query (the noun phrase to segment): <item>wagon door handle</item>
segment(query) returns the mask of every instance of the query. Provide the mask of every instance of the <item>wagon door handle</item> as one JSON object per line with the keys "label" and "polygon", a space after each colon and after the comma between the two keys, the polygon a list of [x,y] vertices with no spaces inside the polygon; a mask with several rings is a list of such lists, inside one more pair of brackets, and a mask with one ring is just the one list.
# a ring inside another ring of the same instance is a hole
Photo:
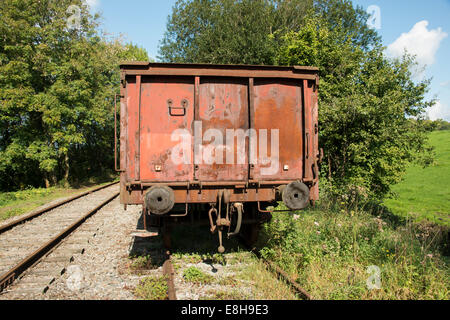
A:
{"label": "wagon door handle", "polygon": [[[185,116],[186,114],[186,109],[188,108],[189,104],[188,100],[184,99],[181,102],[181,107],[174,107],[173,105],[173,101],[174,100],[171,99],[167,100],[167,102],[168,107],[170,116]],[[183,110],[183,113],[181,114],[174,114],[172,110]]]}

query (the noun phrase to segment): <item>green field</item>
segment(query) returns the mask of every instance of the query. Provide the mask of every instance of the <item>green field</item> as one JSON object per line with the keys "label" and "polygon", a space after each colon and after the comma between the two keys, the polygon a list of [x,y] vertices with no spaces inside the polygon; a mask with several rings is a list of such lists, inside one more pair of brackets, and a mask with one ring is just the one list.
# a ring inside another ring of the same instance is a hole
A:
{"label": "green field", "polygon": [[395,214],[403,216],[411,216],[419,220],[428,220],[443,225],[450,226],[450,130],[444,131],[435,131],[430,134],[430,142],[435,148],[436,155],[435,164],[429,167],[424,168],[417,165],[411,165],[407,171],[403,181],[399,184],[393,187],[393,191],[397,194],[396,198],[386,200],[385,205]]}

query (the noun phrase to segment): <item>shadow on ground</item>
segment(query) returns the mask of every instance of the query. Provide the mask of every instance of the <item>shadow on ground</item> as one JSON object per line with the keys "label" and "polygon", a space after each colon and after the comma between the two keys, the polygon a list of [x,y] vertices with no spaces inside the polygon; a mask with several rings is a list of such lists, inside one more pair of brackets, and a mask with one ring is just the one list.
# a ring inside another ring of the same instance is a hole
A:
{"label": "shadow on ground", "polygon": [[[209,225],[204,223],[201,225],[196,225],[184,224],[172,227],[171,236],[172,234],[172,244],[171,253],[183,255],[197,255],[203,257],[203,262],[207,264],[212,263],[211,257],[218,254],[219,241],[217,232],[212,235],[209,229]],[[162,235],[155,237],[147,238],[135,237],[129,252],[129,257],[138,257],[149,256],[154,266],[159,267],[164,263],[166,255],[165,256],[166,249],[163,244]],[[223,245],[226,249],[225,253],[229,253],[243,251],[247,251],[246,247],[242,245],[237,237],[228,239],[226,235],[227,229],[223,233]],[[143,223],[143,215],[141,215],[138,221],[136,228],[141,230],[144,228]]]}

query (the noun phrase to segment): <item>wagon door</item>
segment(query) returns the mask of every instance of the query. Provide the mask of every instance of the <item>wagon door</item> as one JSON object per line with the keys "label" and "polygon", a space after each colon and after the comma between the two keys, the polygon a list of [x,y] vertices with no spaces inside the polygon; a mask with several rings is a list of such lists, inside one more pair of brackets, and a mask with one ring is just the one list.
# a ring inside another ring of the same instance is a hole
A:
{"label": "wagon door", "polygon": [[[140,180],[155,182],[184,182],[193,180],[193,156],[190,150],[192,145],[194,109],[194,77],[143,77],[141,87],[140,120],[140,149]],[[189,144],[182,147],[183,132],[187,133],[190,140]],[[182,159],[188,157],[187,161]]]}
{"label": "wagon door", "polygon": [[[303,170],[303,147],[302,90],[301,82],[297,80],[263,79],[255,79],[253,89],[254,119],[251,126],[257,130],[259,137],[259,151],[263,146],[268,152],[258,153],[258,163],[255,165],[252,173],[253,179],[260,180],[294,180],[302,178]],[[261,140],[261,134],[266,132],[266,139]]]}
{"label": "wagon door", "polygon": [[[201,161],[196,161],[195,178],[200,181],[248,181],[248,145],[241,137],[247,133],[249,126],[248,101],[248,79],[230,78],[215,78],[201,77],[199,85],[199,100],[197,120],[197,125],[201,124],[201,129],[202,143],[203,147]],[[229,140],[234,142],[227,144],[227,135]]]}

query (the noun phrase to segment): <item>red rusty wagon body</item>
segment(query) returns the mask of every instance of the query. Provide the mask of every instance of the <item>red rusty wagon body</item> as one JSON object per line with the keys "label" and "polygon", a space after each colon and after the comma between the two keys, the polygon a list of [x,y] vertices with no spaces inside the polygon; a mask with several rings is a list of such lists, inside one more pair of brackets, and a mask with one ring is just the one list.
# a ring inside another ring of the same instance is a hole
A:
{"label": "red rusty wagon body", "polygon": [[[318,163],[319,159],[318,136],[318,69],[311,67],[285,67],[263,66],[176,64],[132,62],[121,64],[120,145],[121,201],[125,205],[142,204],[145,212],[144,227],[149,230],[150,225],[188,215],[203,205],[209,208],[209,219],[212,231],[219,231],[236,224],[233,234],[241,229],[250,230],[243,225],[257,226],[256,221],[267,211],[262,209],[282,199],[290,210],[303,209],[307,203],[318,199]],[[173,213],[176,205],[184,207],[181,213]]]}

